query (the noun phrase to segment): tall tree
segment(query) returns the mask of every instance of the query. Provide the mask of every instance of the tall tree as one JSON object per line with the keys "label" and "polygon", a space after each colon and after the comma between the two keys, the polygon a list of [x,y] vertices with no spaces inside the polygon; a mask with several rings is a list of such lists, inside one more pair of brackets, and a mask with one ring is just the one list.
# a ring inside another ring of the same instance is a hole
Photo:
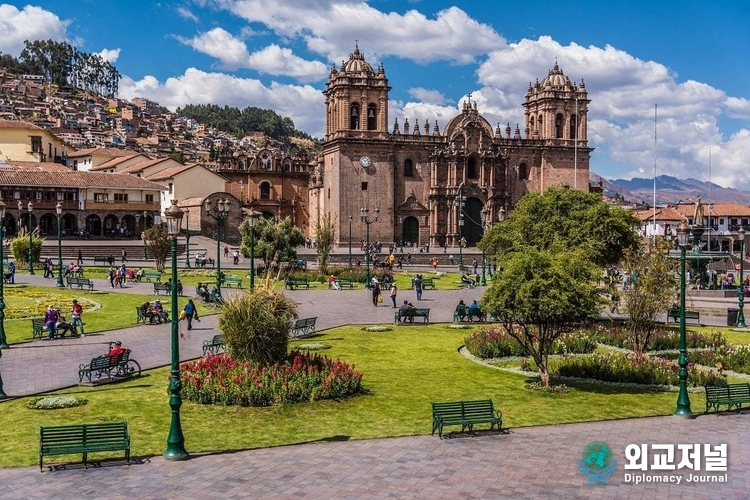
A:
{"label": "tall tree", "polygon": [[677,292],[678,282],[677,271],[677,261],[668,257],[672,245],[664,240],[659,240],[656,245],[650,252],[646,253],[640,250],[627,252],[624,269],[630,274],[630,278],[627,282],[627,288],[622,292],[625,299],[624,309],[628,319],[627,324],[634,350],[639,353],[645,350],[657,325],[656,318],[670,308]]}
{"label": "tall tree", "polygon": [[519,250],[524,247],[532,247],[542,250],[562,251],[573,248],[585,250],[595,264],[602,266],[611,266],[620,262],[628,250],[636,250],[639,246],[639,238],[635,230],[640,223],[631,212],[604,202],[598,194],[554,187],[541,194],[529,194],[523,197],[505,222],[493,226],[478,245],[490,255]]}
{"label": "tall tree", "polygon": [[[305,238],[300,229],[293,225],[289,216],[278,223],[271,218],[261,217],[253,228],[254,240],[254,257],[262,261],[267,271],[271,268],[272,263],[287,262],[295,262],[297,258],[296,248],[304,244]],[[239,227],[239,231],[242,237],[240,250],[243,256],[250,258],[250,225],[246,219]]]}
{"label": "tall tree", "polygon": [[146,229],[144,233],[144,244],[149,252],[153,257],[156,269],[159,271],[164,271],[166,260],[171,251],[171,242],[166,227],[159,225]]}
{"label": "tall tree", "polygon": [[335,222],[329,213],[325,213],[315,225],[315,234],[319,268],[323,274],[327,275],[326,265],[327,259],[332,250],[336,235],[336,231]]}

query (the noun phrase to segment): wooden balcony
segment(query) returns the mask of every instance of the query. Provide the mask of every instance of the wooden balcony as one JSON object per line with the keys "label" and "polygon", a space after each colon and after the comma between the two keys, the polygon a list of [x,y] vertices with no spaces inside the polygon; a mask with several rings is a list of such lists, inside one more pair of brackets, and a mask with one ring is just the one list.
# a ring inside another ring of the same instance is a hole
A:
{"label": "wooden balcony", "polygon": [[145,211],[152,212],[160,210],[160,205],[157,201],[152,202],[138,201],[114,202],[116,201],[99,202],[91,200],[86,200],[84,204],[84,209],[90,211],[127,211],[135,213],[139,213]]}

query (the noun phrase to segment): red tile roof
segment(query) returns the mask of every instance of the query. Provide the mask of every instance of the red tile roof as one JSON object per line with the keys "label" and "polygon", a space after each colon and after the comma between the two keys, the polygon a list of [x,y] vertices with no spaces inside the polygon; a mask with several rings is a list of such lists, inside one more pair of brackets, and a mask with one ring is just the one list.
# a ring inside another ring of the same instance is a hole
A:
{"label": "red tile roof", "polygon": [[116,157],[100,165],[90,168],[91,171],[105,170],[106,169],[115,167],[121,163],[136,157],[138,156],[142,156],[147,159],[148,157],[139,153],[129,154],[125,156]]}
{"label": "red tile roof", "polygon": [[146,179],[153,181],[170,179],[171,178],[178,174],[193,168],[197,166],[197,164],[193,164],[191,165],[182,165],[175,167],[165,169],[150,176]]}
{"label": "red tile roof", "polygon": [[44,130],[43,128],[28,122],[17,120],[8,120],[0,119],[0,128],[11,129],[19,129],[40,130]]}
{"label": "red tile roof", "polygon": [[128,166],[118,172],[123,173],[133,173],[142,172],[144,169],[158,164],[170,160],[170,158],[156,158],[154,159],[150,159]]}
{"label": "red tile roof", "polygon": [[93,156],[93,155],[114,157],[129,156],[135,153],[132,151],[113,148],[87,148],[69,154],[68,157],[71,158],[77,158],[85,156]]}
{"label": "red tile roof", "polygon": [[65,172],[72,171],[67,167],[59,163],[47,162],[25,161],[20,161],[12,160],[8,163],[12,167],[23,170],[32,170],[52,172]]}
{"label": "red tile roof", "polygon": [[166,189],[165,187],[141,178],[126,174],[94,172],[74,171],[60,172],[34,171],[18,169],[0,169],[0,185],[6,186],[51,187],[105,188],[122,189],[137,189],[161,191]]}

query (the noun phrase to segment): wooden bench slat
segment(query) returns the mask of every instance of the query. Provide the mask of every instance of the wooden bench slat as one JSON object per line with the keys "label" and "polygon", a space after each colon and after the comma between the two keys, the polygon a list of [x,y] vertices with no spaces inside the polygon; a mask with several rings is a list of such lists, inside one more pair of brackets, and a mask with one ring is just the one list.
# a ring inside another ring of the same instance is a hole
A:
{"label": "wooden bench slat", "polygon": [[88,464],[88,453],[106,451],[124,451],[128,466],[130,462],[130,437],[128,433],[126,422],[113,422],[109,423],[83,424],[47,427],[40,427],[40,453],[39,458],[40,472],[43,468],[43,456],[74,454],[81,453],[83,462],[86,469]]}
{"label": "wooden bench slat", "polygon": [[496,424],[500,432],[502,428],[502,413],[495,409],[491,400],[478,400],[474,401],[463,401],[439,403],[432,403],[433,422],[432,427],[432,435],[437,430],[442,439],[443,427],[447,425],[461,425],[461,432],[467,429],[472,432],[474,423],[489,423],[491,431]]}

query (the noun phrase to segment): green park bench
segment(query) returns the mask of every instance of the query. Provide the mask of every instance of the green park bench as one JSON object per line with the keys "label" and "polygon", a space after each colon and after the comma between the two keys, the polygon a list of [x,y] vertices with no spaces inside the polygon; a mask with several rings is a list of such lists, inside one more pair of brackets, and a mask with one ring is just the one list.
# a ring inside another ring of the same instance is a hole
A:
{"label": "green park bench", "polygon": [[40,426],[40,452],[39,456],[40,472],[43,468],[43,457],[56,455],[81,454],[85,469],[88,464],[88,455],[95,452],[114,451],[124,451],[126,462],[130,465],[130,440],[126,422],[109,422],[105,423],[64,425],[60,426]]}
{"label": "green park bench", "polygon": [[209,354],[217,354],[225,349],[225,340],[223,335],[216,335],[210,340],[205,340],[203,343],[203,355],[205,356]]}
{"label": "green park bench", "polygon": [[[341,289],[346,288],[352,289],[354,288],[356,284],[353,280],[344,278],[336,280],[338,284]],[[329,281],[329,289],[334,287],[333,286]]]}
{"label": "green park bench", "polygon": [[464,321],[467,317],[467,306],[464,304],[458,304],[454,311],[453,317],[453,321],[456,322]]}
{"label": "green park bench", "polygon": [[106,265],[107,264],[111,266],[114,265],[115,260],[113,256],[109,255],[111,256],[95,256],[93,259],[94,266],[98,263],[104,264]]}
{"label": "green park bench", "polygon": [[137,324],[141,322],[145,324],[149,322],[150,319],[148,315],[142,310],[140,306],[137,306],[136,309],[137,321],[136,319]]}
{"label": "green park bench", "polygon": [[302,288],[309,289],[309,280],[300,278],[298,279],[292,278],[286,279],[285,285],[289,290],[293,290],[298,288]]}
{"label": "green park bench", "polygon": [[88,287],[90,291],[94,289],[94,285],[93,281],[88,278],[70,276],[66,278],[67,287],[72,289],[75,285],[79,289],[83,289],[83,287]]}
{"label": "green park bench", "polygon": [[229,287],[233,286],[233,285],[237,287],[238,289],[243,287],[242,286],[242,277],[235,276],[231,275],[227,275],[224,279],[224,284]]}
{"label": "green park bench", "polygon": [[93,382],[92,375],[99,379],[106,375],[106,379],[123,379],[141,375],[141,368],[139,363],[135,360],[130,358],[131,351],[127,348],[123,353],[116,356],[112,356],[105,354],[92,358],[89,364],[83,364],[79,365],[79,383],[83,382],[84,376],[90,384]]}
{"label": "green park bench", "polygon": [[296,338],[302,338],[311,336],[315,334],[316,323],[317,317],[312,317],[306,318],[297,319],[295,323],[290,331],[290,336]]}
{"label": "green park bench", "polygon": [[152,278],[156,282],[160,282],[162,274],[161,272],[157,271],[144,271],[142,278],[142,280],[144,279],[149,282],[151,282]]}
{"label": "green park bench", "polygon": [[398,308],[394,313],[394,323],[399,323],[403,318],[403,322],[407,322],[413,323],[415,317],[419,317],[423,318],[423,323],[429,323],[429,316],[430,308],[412,308],[404,309]]}
{"label": "green park bench", "polygon": [[705,386],[706,398],[706,414],[712,407],[718,415],[720,405],[726,405],[728,410],[731,410],[733,406],[739,413],[743,404],[750,403],[750,384],[746,383],[737,383],[720,386]]}
{"label": "green park bench", "polygon": [[[39,339],[46,338],[48,332],[44,322],[44,318],[31,318],[32,326],[32,339]],[[64,329],[55,328],[55,336],[59,335],[62,336],[67,331]]]}
{"label": "green park bench", "polygon": [[[696,324],[700,324],[700,315],[699,311],[685,310],[685,316],[686,320],[695,320]],[[668,313],[667,322],[669,322],[669,318],[673,318],[676,323],[680,321],[680,308],[671,308]]]}
{"label": "green park bench", "polygon": [[491,431],[496,425],[498,431],[502,432],[502,413],[494,408],[492,400],[477,400],[473,401],[461,401],[437,403],[431,403],[432,407],[432,435],[437,430],[441,438],[445,426],[454,425],[461,425],[461,432],[467,430],[472,433],[474,424],[483,423],[489,423]]}
{"label": "green park bench", "polygon": [[423,289],[430,289],[435,290],[436,288],[433,278],[424,278],[423,281]]}
{"label": "green park bench", "polygon": [[166,283],[155,282],[153,283],[154,289],[154,293],[159,296],[161,291],[165,292],[168,296],[171,292],[171,287],[170,285]]}
{"label": "green park bench", "polygon": [[487,319],[487,314],[481,309],[472,309],[467,306],[466,309],[467,316],[470,321],[485,322]]}

